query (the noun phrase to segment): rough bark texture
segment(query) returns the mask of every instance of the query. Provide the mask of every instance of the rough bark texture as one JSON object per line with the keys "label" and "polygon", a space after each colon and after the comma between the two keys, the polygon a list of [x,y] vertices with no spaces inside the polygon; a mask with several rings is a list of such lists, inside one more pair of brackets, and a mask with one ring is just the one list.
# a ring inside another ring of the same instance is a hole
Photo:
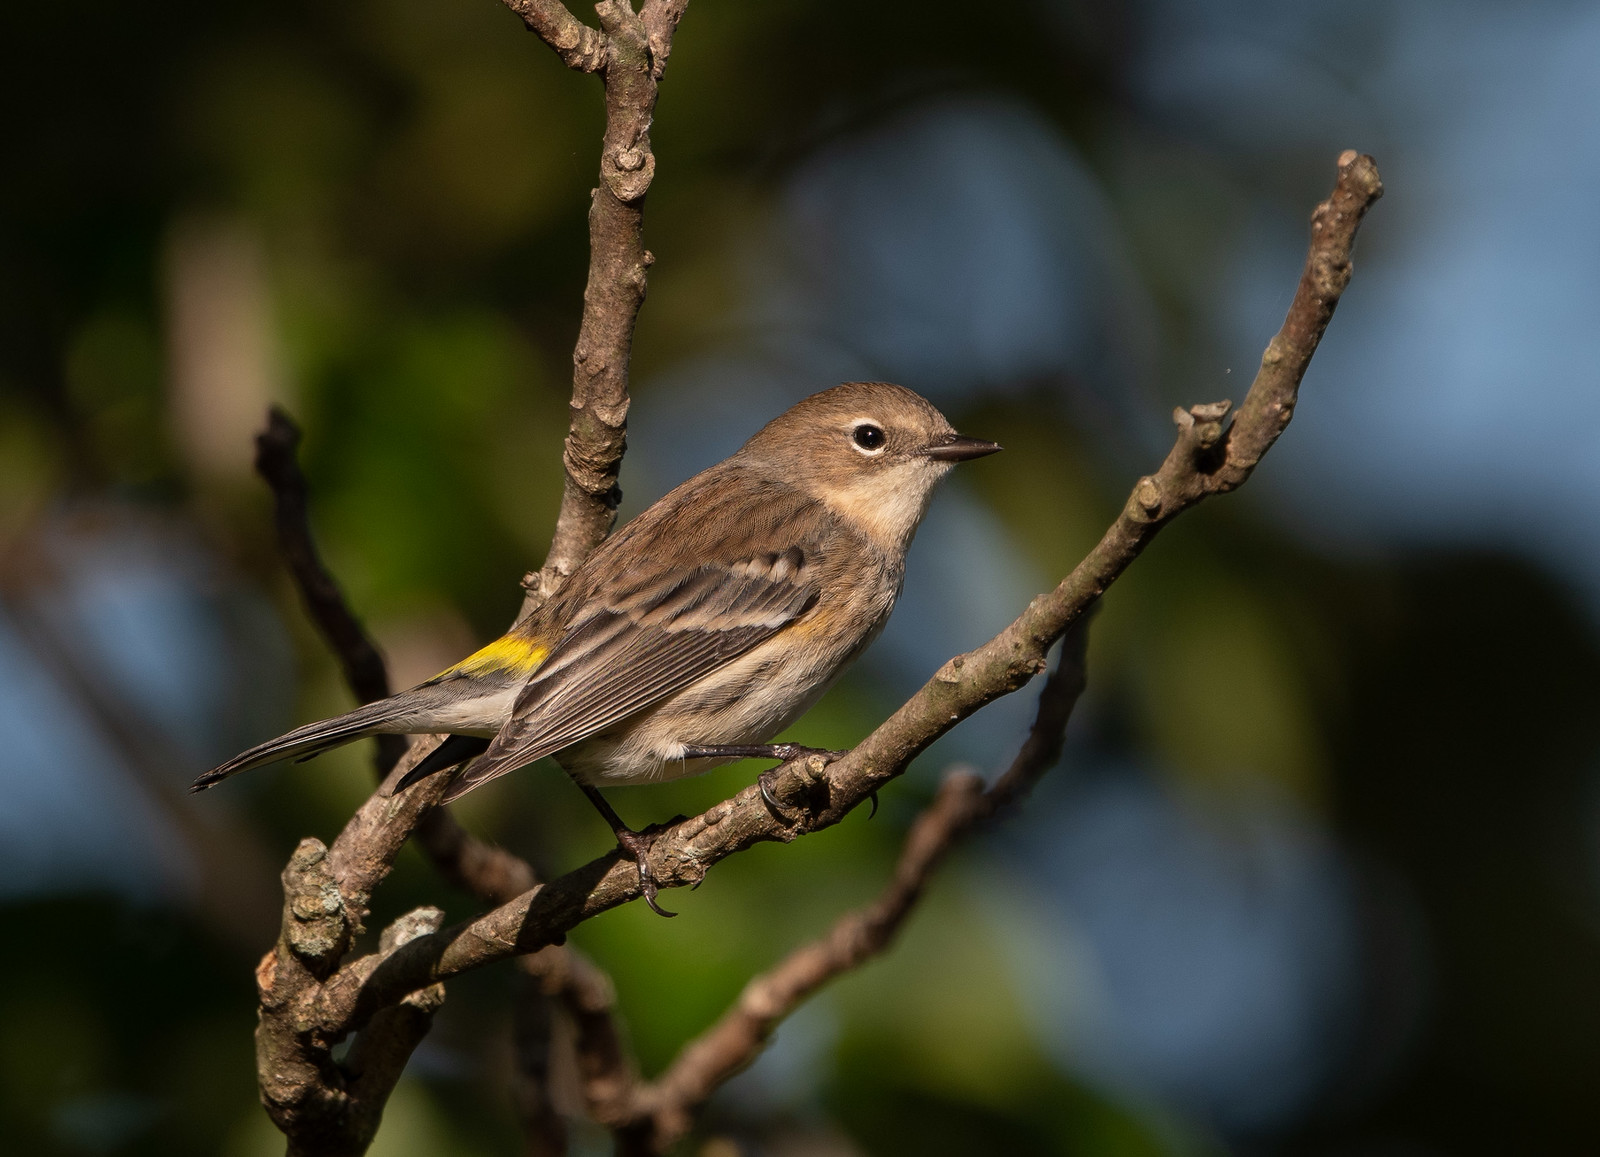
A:
{"label": "rough bark texture", "polygon": [[626,0],[604,0],[595,7],[603,29],[599,34],[576,21],[561,4],[542,0],[509,0],[511,7],[576,69],[601,72],[605,82],[606,126],[602,144],[599,186],[593,190],[589,215],[590,261],[579,334],[575,347],[570,422],[563,454],[566,479],[556,529],[543,567],[525,578],[524,616],[549,597],[611,529],[621,495],[618,478],[626,441],[628,374],[635,321],[646,292],[647,270],[655,259],[643,246],[642,223],[644,200],[657,166],[649,137],[659,82],[670,53],[672,35],[688,0],[648,0],[637,15]]}

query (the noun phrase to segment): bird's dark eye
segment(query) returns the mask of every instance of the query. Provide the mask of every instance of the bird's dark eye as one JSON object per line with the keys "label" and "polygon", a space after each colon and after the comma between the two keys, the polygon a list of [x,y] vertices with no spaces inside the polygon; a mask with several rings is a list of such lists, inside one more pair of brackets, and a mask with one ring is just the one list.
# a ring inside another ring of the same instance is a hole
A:
{"label": "bird's dark eye", "polygon": [[879,426],[869,423],[864,423],[855,427],[852,433],[852,439],[856,445],[865,450],[875,450],[881,447],[886,439],[885,433]]}

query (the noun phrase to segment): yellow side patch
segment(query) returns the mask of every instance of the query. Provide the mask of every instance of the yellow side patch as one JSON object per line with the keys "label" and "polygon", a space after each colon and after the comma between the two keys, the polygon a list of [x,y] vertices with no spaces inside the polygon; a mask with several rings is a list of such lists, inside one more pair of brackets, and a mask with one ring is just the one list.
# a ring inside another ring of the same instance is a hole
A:
{"label": "yellow side patch", "polygon": [[448,675],[457,673],[471,675],[497,670],[506,670],[521,674],[532,674],[540,667],[549,654],[549,647],[530,639],[507,635],[495,640],[440,675]]}

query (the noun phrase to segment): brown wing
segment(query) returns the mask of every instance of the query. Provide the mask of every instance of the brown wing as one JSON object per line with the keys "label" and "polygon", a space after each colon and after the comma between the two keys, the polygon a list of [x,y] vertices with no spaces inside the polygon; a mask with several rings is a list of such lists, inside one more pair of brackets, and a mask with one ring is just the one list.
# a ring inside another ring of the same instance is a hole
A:
{"label": "brown wing", "polygon": [[519,696],[511,718],[484,754],[466,767],[445,796],[446,803],[489,780],[601,732],[681,690],[783,630],[813,607],[819,594],[815,561],[798,545],[784,551],[692,567],[655,568],[646,581],[628,584],[625,580],[587,606]]}

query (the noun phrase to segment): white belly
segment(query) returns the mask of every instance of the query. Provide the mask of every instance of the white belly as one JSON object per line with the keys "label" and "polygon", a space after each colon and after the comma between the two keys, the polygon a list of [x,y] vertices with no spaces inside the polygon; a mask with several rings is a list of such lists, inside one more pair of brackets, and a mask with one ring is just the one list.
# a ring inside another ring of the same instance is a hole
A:
{"label": "white belly", "polygon": [[592,737],[557,754],[557,761],[581,780],[595,785],[655,782],[697,774],[731,760],[711,758],[683,759],[684,747],[766,743],[801,717],[829,688],[855,656],[877,636],[887,618],[887,606],[867,634],[848,649],[826,647],[780,635],[633,719],[615,734]]}

